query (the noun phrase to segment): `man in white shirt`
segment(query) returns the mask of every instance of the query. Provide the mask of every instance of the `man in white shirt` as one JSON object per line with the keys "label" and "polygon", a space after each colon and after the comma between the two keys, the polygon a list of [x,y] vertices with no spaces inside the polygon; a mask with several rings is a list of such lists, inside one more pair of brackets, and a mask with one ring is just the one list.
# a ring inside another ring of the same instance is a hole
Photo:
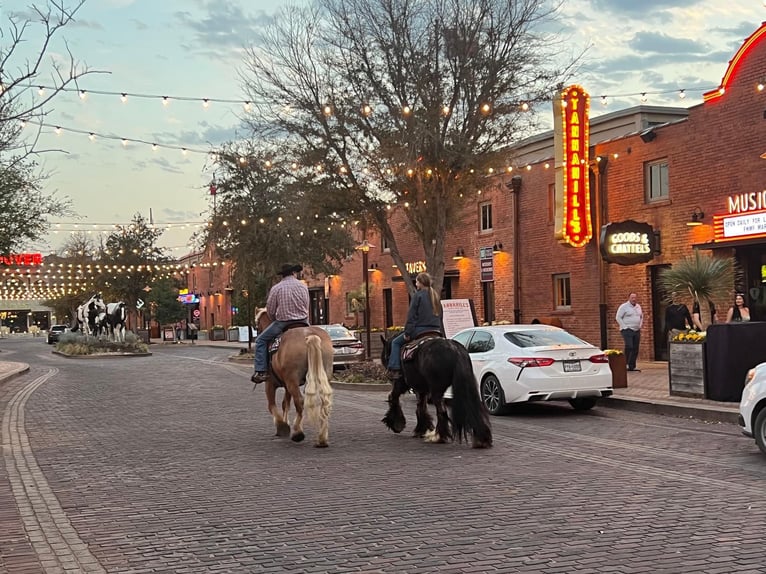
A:
{"label": "man in white shirt", "polygon": [[643,313],[641,307],[637,302],[637,293],[629,293],[629,299],[618,308],[616,315],[616,320],[625,343],[625,351],[628,371],[640,372],[636,367],[636,360],[638,355],[640,340],[640,333],[643,323]]}

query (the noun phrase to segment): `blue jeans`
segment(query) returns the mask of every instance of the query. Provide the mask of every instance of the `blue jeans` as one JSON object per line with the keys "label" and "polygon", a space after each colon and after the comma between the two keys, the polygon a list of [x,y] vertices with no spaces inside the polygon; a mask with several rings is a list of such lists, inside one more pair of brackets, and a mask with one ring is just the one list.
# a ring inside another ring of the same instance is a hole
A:
{"label": "blue jeans", "polygon": [[390,353],[387,368],[395,370],[401,370],[401,349],[405,342],[404,333],[401,333],[391,341]]}
{"label": "blue jeans", "polygon": [[264,372],[268,370],[268,347],[283,331],[288,322],[275,320],[262,332],[258,334],[255,344],[254,359],[254,370],[257,372]]}
{"label": "blue jeans", "polygon": [[639,350],[640,338],[640,330],[624,329],[620,331],[625,343],[625,350],[627,366],[628,370],[634,370],[636,367],[636,362]]}

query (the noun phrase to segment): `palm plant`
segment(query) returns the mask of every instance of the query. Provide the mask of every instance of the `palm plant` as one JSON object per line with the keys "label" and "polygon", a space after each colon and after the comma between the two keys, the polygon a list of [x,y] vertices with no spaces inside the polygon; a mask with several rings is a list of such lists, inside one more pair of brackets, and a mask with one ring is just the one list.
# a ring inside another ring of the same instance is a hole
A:
{"label": "palm plant", "polygon": [[685,257],[670,268],[660,272],[659,285],[665,291],[668,302],[681,302],[686,303],[690,300],[698,305],[700,310],[700,320],[703,326],[709,325],[712,321],[709,310],[714,302],[729,299],[740,273],[736,261],[733,257],[723,257],[703,256],[699,251],[695,250],[693,255]]}

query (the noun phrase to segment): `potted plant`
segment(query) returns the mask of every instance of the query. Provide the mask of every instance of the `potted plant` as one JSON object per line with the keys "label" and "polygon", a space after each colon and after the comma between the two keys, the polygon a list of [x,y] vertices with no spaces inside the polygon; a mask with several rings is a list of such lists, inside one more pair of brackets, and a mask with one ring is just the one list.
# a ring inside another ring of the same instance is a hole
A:
{"label": "potted plant", "polygon": [[731,257],[716,257],[704,255],[696,250],[693,255],[686,257],[668,269],[661,271],[659,278],[659,286],[666,292],[666,301],[686,304],[691,303],[693,307],[695,326],[700,330],[676,333],[669,342],[669,390],[671,395],[694,396],[705,396],[707,367],[704,329],[715,321],[711,311],[714,307],[714,302],[728,299],[739,275],[735,259]]}
{"label": "potted plant", "polygon": [[612,373],[612,384],[613,388],[627,388],[627,362],[625,354],[622,351],[614,349],[608,349],[603,352],[608,358],[610,369]]}

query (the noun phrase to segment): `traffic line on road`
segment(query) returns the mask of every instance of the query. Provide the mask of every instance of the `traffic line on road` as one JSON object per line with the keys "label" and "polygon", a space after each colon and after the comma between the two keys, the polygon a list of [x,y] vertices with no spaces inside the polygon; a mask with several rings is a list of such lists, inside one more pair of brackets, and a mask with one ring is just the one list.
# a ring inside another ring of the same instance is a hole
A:
{"label": "traffic line on road", "polygon": [[80,572],[91,573],[107,573],[79,536],[49,485],[35,458],[25,427],[25,408],[27,401],[34,391],[56,374],[59,370],[54,368],[25,386],[10,399],[3,414],[2,425],[2,447],[5,464],[14,497],[28,537],[44,571],[51,574],[76,569]]}

